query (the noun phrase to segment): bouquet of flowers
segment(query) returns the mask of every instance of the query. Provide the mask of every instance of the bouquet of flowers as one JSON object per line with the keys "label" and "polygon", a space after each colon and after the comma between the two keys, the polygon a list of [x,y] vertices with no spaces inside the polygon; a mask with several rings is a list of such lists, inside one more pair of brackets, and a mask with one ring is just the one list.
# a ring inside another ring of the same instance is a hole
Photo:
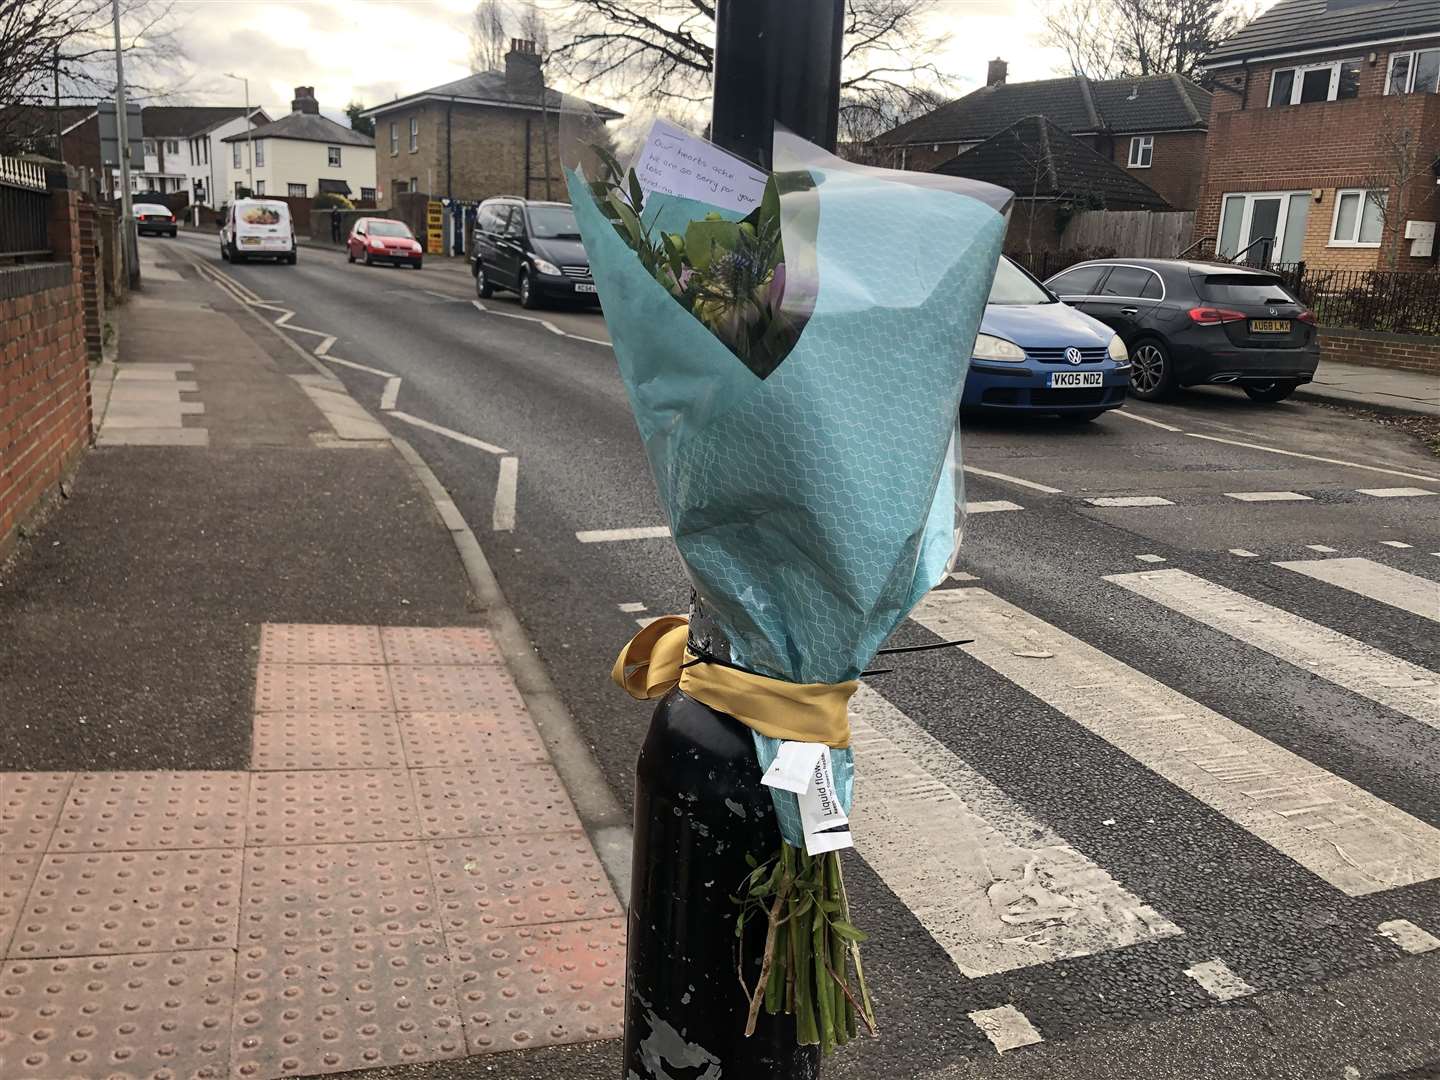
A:
{"label": "bouquet of flowers", "polygon": [[[685,651],[683,619],[653,624],[617,661],[615,678],[638,696],[657,696],[671,685],[750,726],[785,843],[736,887],[736,935],[765,923],[759,984],[749,988],[751,1029],[760,1009],[795,1014],[799,1041],[829,1050],[856,1034],[858,1017],[875,1024],[837,850],[852,843],[847,826],[855,771],[844,710],[858,678],[883,641],[948,568],[960,535],[964,501],[955,423],[971,350],[1000,252],[1011,194],[971,180],[869,168],[845,162],[784,131],[776,131],[773,173],[745,186],[733,159],[697,139],[682,157],[687,187],[670,183],[649,158],[629,171],[605,150],[592,146],[590,169],[566,168],[571,198],[604,307],[616,354],[674,539],[699,601],[730,643],[728,660]],[[698,181],[711,183],[715,200],[687,197]],[[671,657],[668,677],[656,672],[662,651]]]}

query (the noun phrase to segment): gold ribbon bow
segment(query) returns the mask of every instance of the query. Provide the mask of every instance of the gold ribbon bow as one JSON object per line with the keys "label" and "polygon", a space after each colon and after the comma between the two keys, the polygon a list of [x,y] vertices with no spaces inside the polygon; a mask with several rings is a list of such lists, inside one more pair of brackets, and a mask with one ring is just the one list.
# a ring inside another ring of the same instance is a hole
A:
{"label": "gold ribbon bow", "polygon": [[757,732],[776,739],[823,743],[839,750],[849,746],[848,701],[858,687],[858,679],[835,684],[787,682],[715,663],[690,663],[698,659],[687,650],[688,619],[673,614],[655,620],[634,636],[621,652],[612,670],[612,680],[638,701],[659,698],[677,685],[687,695],[718,711],[729,714]]}

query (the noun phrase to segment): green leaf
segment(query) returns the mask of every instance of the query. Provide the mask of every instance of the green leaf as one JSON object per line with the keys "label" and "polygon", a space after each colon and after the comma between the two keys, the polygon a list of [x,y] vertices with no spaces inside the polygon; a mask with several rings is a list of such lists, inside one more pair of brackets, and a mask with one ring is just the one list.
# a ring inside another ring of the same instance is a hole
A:
{"label": "green leaf", "polygon": [[707,270],[715,256],[733,251],[739,242],[739,227],[738,223],[719,220],[707,220],[690,222],[685,232],[684,245],[686,256],[697,271],[703,272]]}
{"label": "green leaf", "polygon": [[632,168],[628,175],[628,179],[631,207],[637,215],[642,214],[643,210],[644,195],[636,174]]}
{"label": "green leaf", "polygon": [[635,214],[620,196],[618,192],[611,191],[608,202],[627,231],[631,247],[638,251],[643,247],[643,231],[639,221]]}
{"label": "green leaf", "polygon": [[780,205],[778,189],[773,176],[767,180],[759,209],[758,222],[758,229],[763,236],[768,229],[778,230],[780,225]]}
{"label": "green leaf", "polygon": [[869,935],[843,920],[830,920],[829,927],[831,932],[848,941],[858,943],[862,943],[869,940]]}
{"label": "green leaf", "polygon": [[613,182],[617,185],[623,180],[624,172],[613,154],[604,146],[597,144],[592,144],[592,148],[611,175]]}

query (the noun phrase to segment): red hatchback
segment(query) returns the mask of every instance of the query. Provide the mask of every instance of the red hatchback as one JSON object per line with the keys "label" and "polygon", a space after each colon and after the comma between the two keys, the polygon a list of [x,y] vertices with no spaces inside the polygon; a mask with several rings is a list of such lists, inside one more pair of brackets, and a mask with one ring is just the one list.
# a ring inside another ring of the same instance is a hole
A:
{"label": "red hatchback", "polygon": [[418,269],[422,267],[423,249],[404,223],[386,218],[360,218],[355,224],[347,241],[348,262],[354,263],[358,258],[368,265],[378,262],[389,262],[399,265],[409,265]]}

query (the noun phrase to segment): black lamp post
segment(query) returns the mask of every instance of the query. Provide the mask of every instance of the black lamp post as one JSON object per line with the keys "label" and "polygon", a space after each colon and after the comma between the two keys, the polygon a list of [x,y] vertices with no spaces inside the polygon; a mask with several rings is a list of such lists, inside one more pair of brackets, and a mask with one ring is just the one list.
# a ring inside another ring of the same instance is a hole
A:
{"label": "black lamp post", "polygon": [[[637,766],[632,891],[628,938],[625,1078],[643,1080],[688,1076],[735,1080],[812,1080],[819,1074],[819,1048],[797,1046],[794,1018],[761,1013],[754,1035],[744,1036],[749,1004],[740,981],[753,989],[760,972],[760,940],[747,942],[745,962],[737,964],[734,896],[750,870],[747,855],[764,862],[778,850],[781,839],[768,788],[763,787],[750,730],[733,718],[706,706],[675,689],[656,708]],[[771,167],[771,139],[777,122],[812,142],[833,150],[837,129],[844,0],[718,0],[711,140],[767,169]],[[728,660],[729,645],[695,600],[692,604],[691,650]]]}

